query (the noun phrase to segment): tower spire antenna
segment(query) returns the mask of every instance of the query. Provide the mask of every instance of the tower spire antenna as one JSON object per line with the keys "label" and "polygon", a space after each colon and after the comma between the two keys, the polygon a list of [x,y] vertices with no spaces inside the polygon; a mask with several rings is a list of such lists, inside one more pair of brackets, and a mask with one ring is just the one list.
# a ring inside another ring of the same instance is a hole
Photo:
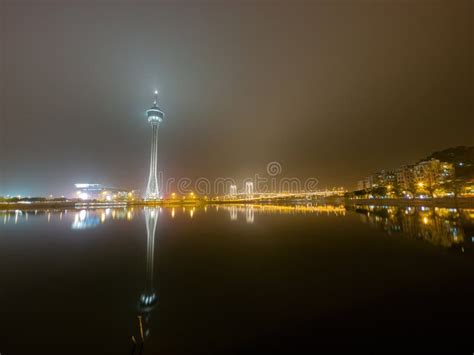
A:
{"label": "tower spire antenna", "polygon": [[154,104],[157,105],[158,97],[158,90],[155,90],[154,93]]}

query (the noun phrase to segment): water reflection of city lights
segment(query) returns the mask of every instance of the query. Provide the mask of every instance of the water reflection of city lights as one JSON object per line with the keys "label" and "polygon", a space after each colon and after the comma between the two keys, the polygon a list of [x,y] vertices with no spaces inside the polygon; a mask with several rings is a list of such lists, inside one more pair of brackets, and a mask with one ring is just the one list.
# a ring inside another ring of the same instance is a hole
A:
{"label": "water reflection of city lights", "polygon": [[[434,207],[397,207],[367,206],[349,207],[330,205],[313,205],[309,203],[298,205],[278,205],[254,204],[216,205],[207,207],[218,213],[220,208],[228,211],[227,218],[231,221],[237,221],[250,224],[258,222],[260,217],[267,215],[282,214],[290,215],[305,214],[331,216],[346,216],[347,209],[359,213],[361,220],[366,223],[381,228],[388,234],[397,233],[409,236],[415,239],[421,239],[433,244],[448,247],[455,247],[459,250],[471,251],[474,241],[474,237],[471,233],[474,220],[474,209],[462,209]],[[52,209],[44,210],[22,210],[0,211],[0,215],[3,215],[3,224],[20,224],[41,218],[48,222],[53,221],[57,223],[65,220],[71,222],[71,229],[88,229],[95,228],[112,220],[133,221],[137,215],[141,215],[143,209],[139,208],[138,213],[134,213],[134,208],[125,208],[88,209],[74,210],[67,218],[67,210]],[[198,213],[200,208],[204,211],[204,207],[185,206],[169,208],[171,218],[176,218],[176,213],[181,207],[185,215],[195,219],[203,216]],[[151,209],[150,214],[157,215],[161,208]]]}
{"label": "water reflection of city lights", "polygon": [[16,210],[15,212],[15,216],[14,223],[17,224],[18,222],[18,217],[21,213],[21,212],[20,210]]}
{"label": "water reflection of city lights", "polygon": [[465,228],[470,228],[474,219],[470,217],[471,209],[437,208],[431,209],[427,207],[406,207],[408,208],[395,207],[391,214],[384,207],[378,206],[359,206],[354,210],[361,215],[361,220],[374,226],[382,228],[388,233],[397,232],[416,239],[423,239],[433,244],[445,247],[454,247],[459,246],[459,249],[465,250],[465,243],[468,241],[465,236]]}
{"label": "water reflection of city lights", "polygon": [[[227,205],[223,207],[229,211],[231,220],[237,220],[240,213],[243,214],[244,218],[248,223],[252,223],[255,219],[255,214],[291,214],[308,213],[319,214],[324,213],[328,215],[345,215],[345,208],[342,206],[320,206],[308,204],[295,206],[281,205]],[[119,220],[134,220],[135,216],[133,207],[129,208],[124,208],[86,209],[76,210],[73,215],[72,229],[79,229],[90,228],[106,223],[108,219]],[[12,217],[15,223],[22,221],[29,221],[29,216],[28,211],[16,210],[12,211],[3,211],[3,224],[8,224]],[[46,216],[49,223],[54,215],[58,215],[58,220],[61,221],[67,216],[67,210],[34,210],[34,216]],[[197,212],[200,207],[187,207],[183,206],[182,209],[184,215],[187,211],[190,218],[195,218]],[[170,213],[172,218],[176,217],[177,207],[172,207]],[[163,206],[152,211],[157,214],[163,210]],[[219,210],[219,205],[212,206],[217,213]],[[207,206],[201,208],[205,211],[210,208]]]}
{"label": "water reflection of city lights", "polygon": [[86,229],[94,228],[100,224],[100,220],[98,216],[94,213],[89,213],[85,210],[82,210],[75,214],[73,224],[72,222],[71,228],[79,230]]}
{"label": "water reflection of city lights", "polygon": [[[309,203],[304,205],[259,205],[255,204],[249,205],[227,205],[223,207],[228,210],[231,221],[237,221],[239,212],[243,214],[247,223],[253,223],[255,220],[255,214],[305,214],[309,213],[319,215],[317,214],[338,215],[345,215],[346,210],[344,206],[322,205],[313,205]],[[217,205],[216,210],[217,212]]]}
{"label": "water reflection of city lights", "polygon": [[236,221],[238,218],[238,211],[237,207],[233,206],[230,209],[229,207],[230,219],[232,221]]}

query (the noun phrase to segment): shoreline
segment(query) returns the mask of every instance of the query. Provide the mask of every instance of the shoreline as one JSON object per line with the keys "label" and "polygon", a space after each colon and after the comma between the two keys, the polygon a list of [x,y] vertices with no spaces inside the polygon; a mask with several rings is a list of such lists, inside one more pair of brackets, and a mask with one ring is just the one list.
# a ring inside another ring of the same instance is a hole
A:
{"label": "shoreline", "polygon": [[344,199],[346,205],[365,205],[388,206],[408,207],[413,206],[413,207],[420,206],[432,207],[451,208],[474,208],[474,198],[437,198],[433,199]]}
{"label": "shoreline", "polygon": [[276,201],[262,200],[258,201],[254,200],[203,201],[205,200],[183,201],[166,201],[168,200],[150,202],[148,201],[140,201],[109,203],[94,202],[88,203],[67,201],[65,202],[42,202],[20,203],[0,203],[0,210],[29,210],[34,209],[38,210],[53,209],[73,209],[110,208],[131,207],[135,206],[144,207],[148,206],[165,207],[184,207],[188,206],[192,207],[210,205],[218,205],[253,204],[276,205],[317,204],[342,205],[348,206],[361,205],[390,206],[397,206],[401,207],[416,206],[439,207],[444,208],[474,208],[474,198],[461,198],[455,199],[451,198],[427,199],[350,199],[339,197],[331,197],[317,200],[298,200]]}

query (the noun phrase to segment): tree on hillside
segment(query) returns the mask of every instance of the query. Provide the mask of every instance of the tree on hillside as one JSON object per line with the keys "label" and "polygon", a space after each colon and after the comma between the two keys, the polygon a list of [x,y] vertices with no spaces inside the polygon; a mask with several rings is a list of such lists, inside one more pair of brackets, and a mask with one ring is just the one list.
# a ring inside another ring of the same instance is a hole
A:
{"label": "tree on hillside", "polygon": [[387,188],[382,186],[383,187],[377,187],[370,190],[371,194],[378,197],[385,197],[387,194]]}
{"label": "tree on hillside", "polygon": [[474,178],[474,146],[467,147],[465,146],[458,146],[435,152],[421,161],[424,161],[432,159],[436,159],[443,162],[447,162],[453,164],[455,169],[455,173],[456,177],[470,179]]}

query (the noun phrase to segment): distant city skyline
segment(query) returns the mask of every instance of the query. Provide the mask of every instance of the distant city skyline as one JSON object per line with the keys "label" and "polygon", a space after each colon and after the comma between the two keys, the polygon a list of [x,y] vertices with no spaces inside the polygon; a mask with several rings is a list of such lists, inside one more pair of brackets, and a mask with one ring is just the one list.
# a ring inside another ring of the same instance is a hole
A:
{"label": "distant city skyline", "polygon": [[240,181],[256,173],[264,173],[267,162],[278,161],[283,165],[282,176],[316,177],[321,188],[335,186],[354,187],[357,181],[374,172],[414,163],[433,152],[462,145],[473,146],[473,70],[472,1],[311,3],[303,2],[235,2],[230,4],[177,2],[131,3],[48,3],[3,1],[0,5],[0,78],[0,195],[64,195],[73,191],[75,183],[97,183],[145,191],[149,165],[150,132],[145,113],[152,92],[157,87],[167,115],[159,145],[159,168],[167,177],[188,178],[228,176]]}

